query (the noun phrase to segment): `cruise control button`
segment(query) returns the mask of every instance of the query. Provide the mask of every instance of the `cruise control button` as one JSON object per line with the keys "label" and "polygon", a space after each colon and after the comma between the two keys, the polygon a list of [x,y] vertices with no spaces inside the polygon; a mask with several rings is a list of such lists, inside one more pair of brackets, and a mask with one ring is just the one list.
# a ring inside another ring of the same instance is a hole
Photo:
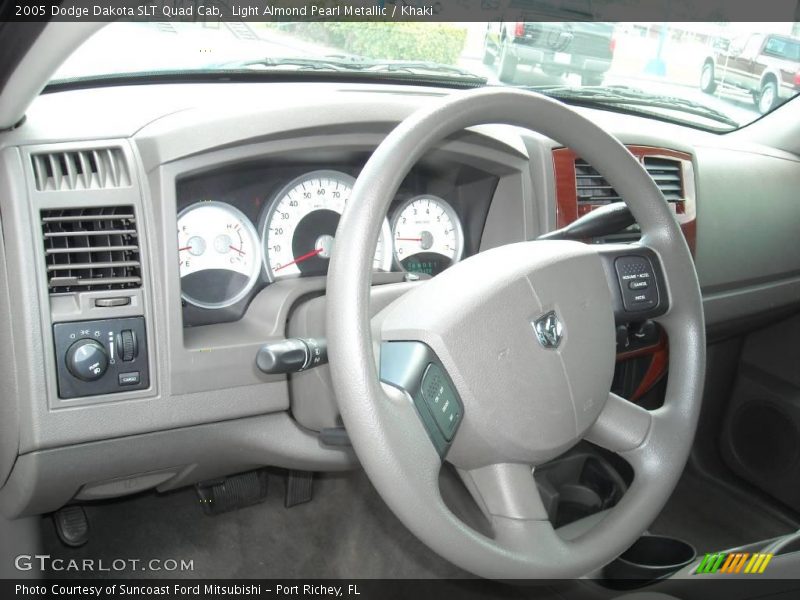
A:
{"label": "cruise control button", "polygon": [[455,391],[447,379],[443,371],[438,365],[430,363],[423,377],[421,390],[423,398],[428,406],[436,424],[447,441],[452,440],[461,415],[460,404]]}
{"label": "cruise control button", "polygon": [[118,375],[118,381],[120,386],[136,385],[140,383],[140,374],[137,370],[137,372],[122,373]]}
{"label": "cruise control button", "polygon": [[659,301],[659,296],[657,282],[654,277],[654,269],[648,258],[639,255],[621,256],[615,260],[615,266],[620,285],[620,290],[625,311],[632,312],[641,312],[656,307]]}

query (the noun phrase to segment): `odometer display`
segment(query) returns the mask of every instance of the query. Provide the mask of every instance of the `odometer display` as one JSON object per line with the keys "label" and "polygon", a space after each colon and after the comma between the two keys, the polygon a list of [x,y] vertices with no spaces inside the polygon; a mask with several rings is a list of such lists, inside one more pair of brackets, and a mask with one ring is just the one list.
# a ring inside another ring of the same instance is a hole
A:
{"label": "odometer display", "polygon": [[[345,173],[329,170],[321,170],[308,173],[288,183],[276,196],[262,219],[261,232],[264,260],[269,275],[272,280],[288,276],[307,275],[325,275],[334,246],[336,229],[352,190],[354,179]],[[378,243],[373,263],[374,269],[388,271],[391,266],[390,230],[385,220]]]}

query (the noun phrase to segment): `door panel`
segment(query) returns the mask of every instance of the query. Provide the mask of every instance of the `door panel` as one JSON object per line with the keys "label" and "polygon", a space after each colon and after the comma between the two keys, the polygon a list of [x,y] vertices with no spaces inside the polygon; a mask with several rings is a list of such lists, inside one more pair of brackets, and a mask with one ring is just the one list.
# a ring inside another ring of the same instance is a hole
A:
{"label": "door panel", "polygon": [[800,510],[800,314],[792,318],[749,335],[744,342],[734,389],[724,419],[721,444],[722,458],[735,473],[796,510]]}

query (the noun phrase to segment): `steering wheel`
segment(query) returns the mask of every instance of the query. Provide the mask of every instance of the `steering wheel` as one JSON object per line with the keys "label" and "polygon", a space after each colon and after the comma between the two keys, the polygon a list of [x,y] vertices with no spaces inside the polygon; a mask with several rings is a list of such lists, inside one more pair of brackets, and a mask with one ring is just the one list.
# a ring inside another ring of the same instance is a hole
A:
{"label": "steering wheel", "polygon": [[[411,115],[389,134],[372,155],[357,180],[340,223],[328,277],[327,330],[332,379],[343,422],[368,477],[389,507],[419,539],[445,558],[471,572],[489,578],[570,578],[583,576],[604,565],[626,550],[656,517],[675,486],[685,464],[695,432],[704,382],[705,334],[701,297],[691,253],[670,208],[648,173],[618,140],[565,104],[525,91],[487,88],[457,94]],[[513,125],[535,130],[572,148],[604,175],[623,198],[642,229],[640,243],[592,245],[569,241],[528,241],[495,248],[468,258],[413,288],[371,319],[368,310],[372,257],[389,204],[412,166],[434,145],[464,128],[488,123]],[[634,470],[634,482],[619,503],[597,524],[574,539],[563,539],[550,523],[532,474],[535,467],[567,450],[583,438],[624,456]],[[615,322],[634,321],[654,318],[670,336],[669,377],[664,406],[651,412],[609,392],[615,364]],[[454,515],[442,499],[437,480],[444,460],[453,464],[492,526],[492,538],[475,531]]]}

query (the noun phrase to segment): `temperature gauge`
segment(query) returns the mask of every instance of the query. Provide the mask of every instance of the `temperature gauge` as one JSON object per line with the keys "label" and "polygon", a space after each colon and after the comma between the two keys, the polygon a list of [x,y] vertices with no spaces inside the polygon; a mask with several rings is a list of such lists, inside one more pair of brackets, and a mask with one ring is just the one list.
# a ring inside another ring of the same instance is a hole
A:
{"label": "temperature gauge", "polygon": [[395,215],[392,231],[395,259],[405,271],[435,275],[457,262],[461,257],[463,250],[463,233],[460,221],[452,207],[441,198],[431,195],[423,195],[411,199],[399,208]]}
{"label": "temperature gauge", "polygon": [[178,246],[182,296],[185,301],[202,308],[213,309],[224,308],[242,300],[250,291],[258,279],[262,265],[258,236],[252,223],[241,211],[226,203],[214,201],[207,201],[190,205],[178,215]]}

